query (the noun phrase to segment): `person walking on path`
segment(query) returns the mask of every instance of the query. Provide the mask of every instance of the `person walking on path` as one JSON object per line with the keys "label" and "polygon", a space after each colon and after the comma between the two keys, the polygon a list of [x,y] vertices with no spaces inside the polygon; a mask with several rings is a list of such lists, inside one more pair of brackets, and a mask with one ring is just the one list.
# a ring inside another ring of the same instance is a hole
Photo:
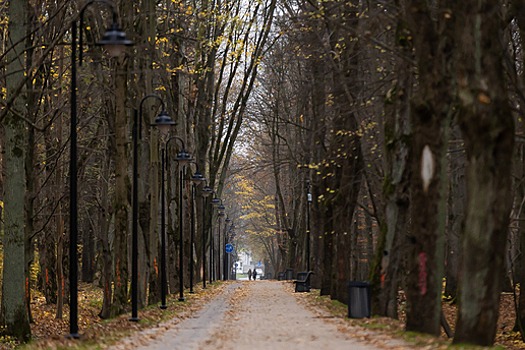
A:
{"label": "person walking on path", "polygon": [[250,268],[248,271],[248,277],[250,281],[252,277],[252,271]]}
{"label": "person walking on path", "polygon": [[253,280],[255,281],[257,277],[257,272],[255,268],[253,271]]}

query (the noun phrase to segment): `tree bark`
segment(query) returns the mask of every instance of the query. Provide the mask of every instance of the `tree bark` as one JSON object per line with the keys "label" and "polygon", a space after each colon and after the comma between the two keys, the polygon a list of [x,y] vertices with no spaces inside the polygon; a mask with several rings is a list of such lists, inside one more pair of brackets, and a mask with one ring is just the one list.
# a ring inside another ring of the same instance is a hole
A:
{"label": "tree bark", "polygon": [[[27,341],[31,336],[31,332],[26,304],[26,297],[28,293],[26,282],[26,245],[25,224],[26,220],[24,207],[26,186],[25,165],[27,143],[26,122],[17,114],[26,115],[27,111],[25,94],[16,95],[14,102],[3,123],[5,135],[4,146],[5,151],[4,162],[5,176],[4,199],[4,216],[5,220],[3,245],[4,251],[4,261],[9,262],[4,264],[3,273],[1,314],[1,322],[6,328],[6,333],[13,336],[22,341]],[[26,70],[25,63],[25,38],[28,31],[29,11],[28,1],[23,0],[9,3],[9,21],[8,25],[9,35],[9,42],[14,44],[7,53],[6,84],[8,99],[12,97],[13,92],[24,80]]]}
{"label": "tree bark", "polygon": [[466,178],[467,182],[467,203],[463,242],[460,288],[460,305],[454,343],[469,343],[485,346],[492,346],[496,335],[500,293],[502,284],[506,241],[512,197],[511,192],[511,168],[514,143],[514,121],[506,93],[505,76],[503,70],[503,56],[505,51],[501,46],[501,33],[503,26],[499,16],[501,5],[490,1],[479,1],[475,5],[459,2],[456,10],[459,26],[457,32],[462,39],[459,49],[462,59],[458,61],[458,85],[460,101],[459,120],[465,143],[467,160]]}
{"label": "tree bark", "polygon": [[[384,222],[380,227],[380,236],[376,253],[373,283],[373,313],[398,319],[397,304],[397,296],[400,283],[404,252],[406,248],[403,237],[408,225],[409,211],[409,185],[410,161],[409,136],[411,132],[410,119],[411,110],[409,101],[412,95],[414,80],[409,68],[410,63],[399,59],[396,65],[399,72],[398,79],[394,81],[390,89],[385,96],[385,119],[384,123],[385,151],[385,172],[383,188],[384,204]],[[402,52],[410,52],[409,48],[401,43],[405,42],[399,37],[407,34],[401,31],[396,38],[398,46]]]}
{"label": "tree bark", "polygon": [[[99,316],[103,319],[111,318],[111,308],[113,297],[113,263],[111,245],[110,241],[112,240],[110,229],[110,223],[112,220],[112,205],[109,192],[109,181],[103,181],[103,185],[98,189],[100,206],[101,208],[97,218],[100,223],[100,229],[98,233],[100,262],[99,261],[100,268],[103,299],[102,307]],[[110,179],[111,169],[110,162],[106,162],[102,164],[101,174],[104,179]],[[106,156],[113,158],[111,153]]]}
{"label": "tree bark", "polygon": [[464,151],[462,150],[461,139],[459,134],[459,130],[453,130],[453,140],[449,148],[450,158],[449,173],[451,174],[450,179],[448,202],[447,237],[446,242],[446,254],[445,258],[446,262],[445,274],[446,278],[445,296],[451,300],[455,300],[458,294],[459,266],[461,258],[461,236],[464,219],[466,198],[465,193],[466,188],[465,179],[465,171],[464,167],[465,161]]}
{"label": "tree bark", "polygon": [[124,60],[116,62],[115,73],[115,102],[116,106],[115,115],[115,131],[114,152],[115,156],[114,160],[115,164],[115,197],[113,205],[115,220],[114,259],[114,287],[113,302],[111,308],[111,316],[121,315],[126,309],[128,302],[128,251],[129,223],[129,194],[130,182],[127,169],[128,169],[127,145],[129,136],[127,132],[127,122],[130,118],[128,117],[126,105],[126,100],[128,93],[127,84],[128,74],[128,61],[125,57]]}
{"label": "tree bark", "polygon": [[407,266],[408,271],[406,292],[407,298],[407,330],[421,332],[436,335],[440,334],[442,280],[444,265],[444,227],[442,183],[442,174],[445,130],[452,110],[452,88],[451,56],[453,44],[453,18],[447,10],[446,3],[441,4],[444,12],[436,15],[435,10],[427,1],[415,0],[407,2],[406,15],[407,29],[412,33],[405,38],[414,45],[419,77],[418,89],[413,96],[411,117],[412,127],[411,149],[412,153],[410,187],[410,201],[411,225],[408,237]]}

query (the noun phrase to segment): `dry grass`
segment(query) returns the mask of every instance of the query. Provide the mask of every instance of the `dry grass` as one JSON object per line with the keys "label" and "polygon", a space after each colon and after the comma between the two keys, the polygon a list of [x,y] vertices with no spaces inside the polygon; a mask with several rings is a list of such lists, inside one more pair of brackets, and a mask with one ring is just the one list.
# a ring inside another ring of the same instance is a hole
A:
{"label": "dry grass", "polygon": [[4,337],[0,338],[0,349],[40,350],[45,349],[101,349],[113,344],[119,339],[137,331],[158,325],[170,319],[182,320],[198,310],[211,298],[220,293],[223,287],[222,283],[216,282],[204,290],[199,285],[194,288],[196,294],[185,294],[186,302],[178,302],[178,295],[169,295],[167,299],[167,310],[162,310],[156,305],[150,306],[139,311],[140,322],[129,322],[130,312],[110,320],[103,320],[98,317],[102,303],[102,294],[101,290],[90,285],[80,284],[79,289],[79,316],[78,321],[81,338],[77,340],[71,340],[66,337],[69,333],[69,312],[67,304],[64,308],[64,316],[61,320],[56,318],[56,305],[46,305],[44,297],[34,294],[31,306],[34,321],[31,326],[32,332],[32,340],[29,344],[21,345],[12,339]]}

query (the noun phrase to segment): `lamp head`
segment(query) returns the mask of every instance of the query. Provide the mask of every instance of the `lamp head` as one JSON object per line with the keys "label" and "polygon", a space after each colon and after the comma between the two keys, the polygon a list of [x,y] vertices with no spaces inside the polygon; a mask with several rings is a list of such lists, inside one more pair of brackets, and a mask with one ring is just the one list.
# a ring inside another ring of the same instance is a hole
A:
{"label": "lamp head", "polygon": [[208,197],[212,192],[213,194],[213,190],[209,185],[208,187],[207,185],[203,187],[202,192],[202,196],[204,197]]}
{"label": "lamp head", "polygon": [[182,166],[189,164],[193,159],[192,159],[190,154],[184,149],[183,149],[178,153],[177,154],[175,160]]}
{"label": "lamp head", "polygon": [[176,122],[171,119],[165,110],[164,110],[159,113],[159,114],[156,118],[155,117],[154,124],[157,128],[162,136],[166,136],[169,132],[170,128],[174,125],[176,125]]}
{"label": "lamp head", "polygon": [[192,176],[191,181],[195,183],[201,183],[207,180],[205,178],[203,175],[203,174],[198,171],[196,171]]}
{"label": "lamp head", "polygon": [[121,30],[116,22],[113,22],[111,26],[105,33],[103,37],[96,45],[102,46],[107,50],[108,54],[112,57],[117,57],[121,55],[124,51],[127,46],[133,46],[134,42],[126,38],[125,32]]}

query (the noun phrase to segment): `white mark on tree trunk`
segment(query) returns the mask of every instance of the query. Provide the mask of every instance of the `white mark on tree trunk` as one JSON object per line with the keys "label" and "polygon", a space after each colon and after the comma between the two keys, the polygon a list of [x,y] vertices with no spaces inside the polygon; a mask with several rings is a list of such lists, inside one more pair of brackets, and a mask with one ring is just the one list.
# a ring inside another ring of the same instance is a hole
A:
{"label": "white mark on tree trunk", "polygon": [[435,167],[433,154],[428,145],[425,145],[422,153],[421,162],[421,176],[423,183],[423,189],[425,193],[427,192],[431,181],[434,175]]}

